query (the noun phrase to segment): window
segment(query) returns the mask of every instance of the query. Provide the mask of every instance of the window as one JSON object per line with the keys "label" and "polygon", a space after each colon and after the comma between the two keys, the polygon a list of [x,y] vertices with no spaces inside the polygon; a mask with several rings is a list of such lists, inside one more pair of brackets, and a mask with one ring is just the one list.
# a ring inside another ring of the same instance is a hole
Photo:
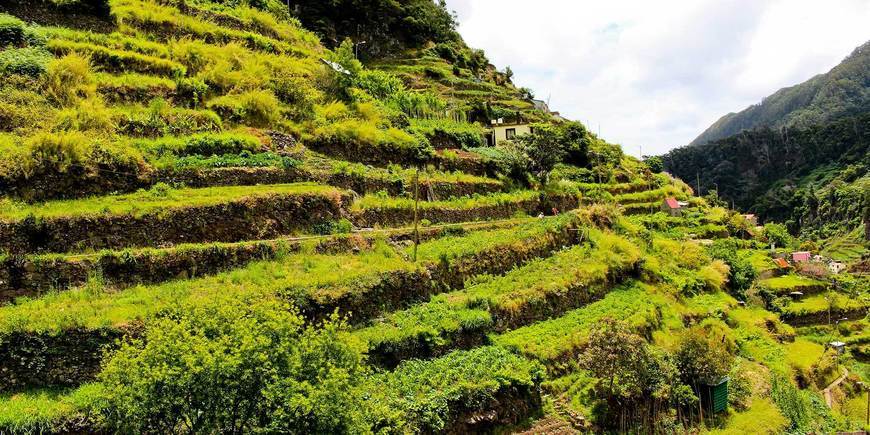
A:
{"label": "window", "polygon": [[507,140],[511,140],[515,138],[516,136],[516,129],[514,128],[508,128],[510,129],[506,129],[506,138]]}

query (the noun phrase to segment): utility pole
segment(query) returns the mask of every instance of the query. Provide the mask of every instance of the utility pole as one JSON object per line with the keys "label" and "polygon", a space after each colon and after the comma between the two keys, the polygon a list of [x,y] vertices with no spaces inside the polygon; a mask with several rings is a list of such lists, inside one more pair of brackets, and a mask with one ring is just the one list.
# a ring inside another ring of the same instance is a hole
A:
{"label": "utility pole", "polygon": [[702,196],[701,192],[700,179],[699,172],[696,172],[696,182],[697,192],[697,196],[700,197]]}
{"label": "utility pole", "polygon": [[414,191],[415,193],[414,221],[414,242],[413,259],[415,263],[417,260],[417,251],[419,243],[418,213],[419,201],[419,166],[417,166],[415,174],[415,179],[414,183],[415,187]]}

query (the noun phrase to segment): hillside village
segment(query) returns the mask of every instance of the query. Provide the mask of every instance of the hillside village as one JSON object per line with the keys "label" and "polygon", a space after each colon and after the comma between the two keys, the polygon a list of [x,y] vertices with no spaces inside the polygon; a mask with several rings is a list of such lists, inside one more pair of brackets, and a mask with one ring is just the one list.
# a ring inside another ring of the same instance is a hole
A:
{"label": "hillside village", "polygon": [[[463,42],[443,4],[420,0],[396,12],[384,6],[377,24],[347,35],[347,20],[303,2],[199,0],[0,0],[0,392],[0,433],[582,433],[621,432],[805,433],[865,430],[870,379],[870,283],[867,252],[843,254],[793,236],[784,225],[732,210],[716,194],[699,195],[689,185],[560,115]],[[393,23],[415,24],[413,35],[399,34]]]}

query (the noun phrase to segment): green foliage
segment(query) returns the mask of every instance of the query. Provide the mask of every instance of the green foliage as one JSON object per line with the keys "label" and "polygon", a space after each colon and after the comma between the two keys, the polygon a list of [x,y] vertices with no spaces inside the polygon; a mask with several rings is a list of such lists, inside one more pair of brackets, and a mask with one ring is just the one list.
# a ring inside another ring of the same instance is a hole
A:
{"label": "green foliage", "polygon": [[[333,187],[311,183],[297,183],[293,184],[250,186],[228,186],[196,189],[186,188],[155,192],[142,190],[135,193],[90,198],[75,200],[60,200],[25,206],[17,210],[0,210],[0,218],[19,219],[29,216],[46,217],[74,216],[107,214],[116,215],[128,214],[141,216],[146,213],[164,209],[212,205],[248,197],[275,195],[324,195],[332,197],[338,195],[339,190]],[[65,170],[71,165],[82,160],[81,147],[87,143],[76,141],[81,136],[62,136],[58,137],[45,137],[34,145],[38,154],[46,166],[52,165],[58,171]]]}
{"label": "green foliage", "polygon": [[413,432],[437,432],[445,430],[460,409],[474,410],[491,402],[498,391],[516,391],[523,397],[529,398],[544,378],[544,371],[540,364],[527,360],[499,347],[482,347],[468,351],[456,351],[444,357],[429,361],[412,360],[402,364],[394,372],[377,375],[370,379],[368,393],[380,426],[397,430]]}
{"label": "green foliage", "polygon": [[70,421],[76,421],[84,423],[93,422],[97,419],[104,394],[104,390],[100,384],[85,384],[72,391],[58,391],[52,390],[30,391],[0,395],[0,427],[13,433],[38,433],[61,432]]}
{"label": "green foliage", "polygon": [[219,134],[201,134],[185,137],[177,137],[165,136],[158,139],[134,141],[134,146],[144,153],[151,154],[160,157],[165,155],[184,156],[215,156],[229,154],[238,154],[244,152],[255,152],[260,150],[263,146],[255,136],[242,133],[223,133]]}
{"label": "green foliage", "polygon": [[480,125],[444,119],[413,119],[410,128],[413,133],[418,133],[424,135],[435,148],[455,148],[470,149],[483,146],[483,131]]}
{"label": "green foliage", "polygon": [[93,94],[95,87],[94,78],[91,73],[88,59],[75,54],[71,54],[52,61],[48,65],[45,77],[45,85],[48,96],[56,102],[66,106],[71,105],[81,98],[85,98]]}
{"label": "green foliage", "polygon": [[207,107],[218,113],[222,118],[231,122],[240,123],[256,127],[268,127],[281,119],[281,110],[280,103],[272,92],[259,90],[235,95],[226,95],[212,100],[207,103]]}
{"label": "green foliage", "polygon": [[805,236],[822,238],[849,231],[861,225],[870,207],[867,172],[870,167],[868,124],[869,115],[865,113],[839,118],[820,124],[787,128],[783,130],[767,128],[743,132],[737,135],[706,144],[677,149],[664,156],[666,169],[678,177],[691,180],[700,172],[702,192],[708,192],[718,184],[720,196],[742,209],[751,210],[764,221],[777,221],[786,223],[793,234],[804,232]]}
{"label": "green foliage", "polygon": [[733,295],[742,297],[751,286],[757,276],[756,270],[751,261],[751,253],[740,251],[736,243],[731,239],[714,240],[714,244],[708,249],[712,258],[724,261],[729,266],[728,282]]}
{"label": "green foliage", "polygon": [[106,391],[106,413],[111,424],[121,431],[146,432],[246,432],[259,430],[300,433],[329,433],[355,431],[363,428],[363,398],[353,392],[365,375],[359,352],[341,336],[343,324],[335,320],[316,327],[308,326],[285,304],[253,298],[218,297],[214,302],[190,308],[174,308],[149,323],[143,338],[129,340],[111,355],[100,376]]}
{"label": "green foliage", "polygon": [[453,16],[448,12],[445,4],[424,0],[415,0],[399,3],[379,0],[367,5],[347,3],[337,6],[313,0],[292,0],[288,5],[290,9],[298,11],[297,16],[304,26],[321,35],[333,35],[336,40],[342,40],[349,37],[368,42],[359,51],[364,55],[371,53],[382,53],[396,48],[420,46],[429,41],[441,42],[454,41],[459,39],[455,29],[456,24]]}
{"label": "green foliage", "polygon": [[768,242],[774,244],[778,247],[787,249],[792,245],[793,239],[784,225],[773,223],[765,223],[763,233]]}
{"label": "green foliage", "polygon": [[634,282],[615,289],[601,300],[579,309],[568,312],[563,316],[513,330],[497,336],[493,340],[495,344],[517,350],[525,355],[549,362],[556,361],[583,348],[588,341],[590,332],[605,319],[618,319],[634,333],[645,335],[660,325],[662,312],[669,302],[663,298],[652,294],[652,289],[640,283]]}
{"label": "green foliage", "polygon": [[707,383],[716,382],[730,372],[736,350],[736,346],[727,326],[717,321],[708,321],[702,324],[694,326],[683,332],[678,341],[675,357],[676,363],[683,379],[688,384]]}
{"label": "green foliage", "polygon": [[154,99],[147,108],[137,107],[124,108],[116,113],[119,133],[135,137],[158,137],[168,135],[186,135],[209,132],[219,132],[224,128],[220,116],[209,110],[184,109],[172,107],[164,99]]}
{"label": "green foliage", "polygon": [[57,39],[50,39],[46,45],[49,50],[58,55],[65,55],[75,53],[88,57],[93,65],[101,70],[111,72],[133,72],[171,77],[183,76],[187,73],[185,67],[178,63],[170,60],[126,50],[113,49],[87,42],[79,42]]}
{"label": "green foliage", "polygon": [[38,77],[45,72],[49,62],[52,58],[51,54],[42,48],[37,48],[28,47],[22,48],[7,49],[0,51],[0,70],[4,75],[9,74],[17,74],[32,77]]}
{"label": "green foliage", "polygon": [[0,13],[0,48],[13,45],[15,46],[20,45],[24,42],[24,38],[25,26],[24,22],[16,17],[6,14]]}

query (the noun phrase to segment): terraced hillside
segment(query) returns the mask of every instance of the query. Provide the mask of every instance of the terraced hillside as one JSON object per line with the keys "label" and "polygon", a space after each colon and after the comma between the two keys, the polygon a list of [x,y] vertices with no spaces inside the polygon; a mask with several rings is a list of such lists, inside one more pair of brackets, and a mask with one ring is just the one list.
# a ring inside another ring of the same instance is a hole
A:
{"label": "terraced hillside", "polygon": [[[831,375],[831,355],[816,355],[821,337],[845,332],[823,324],[822,310],[850,317],[849,343],[860,343],[867,276],[758,276],[770,270],[769,233],[753,229],[737,214],[696,197],[685,183],[650,169],[574,123],[555,123],[485,65],[483,75],[433,40],[413,49],[428,60],[373,59],[366,68],[355,60],[351,43],[330,50],[293,18],[282,2],[127,0],[71,2],[53,0],[28,6],[0,1],[0,68],[4,72],[0,103],[0,433],[205,432],[360,433],[698,430],[701,424],[728,431],[768,432],[855,429],[861,422],[850,409],[856,392],[845,391],[842,409],[817,408],[819,384]],[[476,104],[478,95],[543,123],[533,138],[504,147],[482,147]],[[730,413],[710,415],[698,382],[731,375]],[[672,196],[690,203],[678,217],[657,213],[663,200]],[[417,77],[418,67],[449,67],[457,78]],[[859,347],[835,363],[859,373],[862,355]],[[802,286],[806,299],[788,301],[792,286]],[[474,81],[476,94],[447,94]],[[794,357],[791,348],[809,349],[812,359]],[[541,153],[541,142],[560,146]]]}

